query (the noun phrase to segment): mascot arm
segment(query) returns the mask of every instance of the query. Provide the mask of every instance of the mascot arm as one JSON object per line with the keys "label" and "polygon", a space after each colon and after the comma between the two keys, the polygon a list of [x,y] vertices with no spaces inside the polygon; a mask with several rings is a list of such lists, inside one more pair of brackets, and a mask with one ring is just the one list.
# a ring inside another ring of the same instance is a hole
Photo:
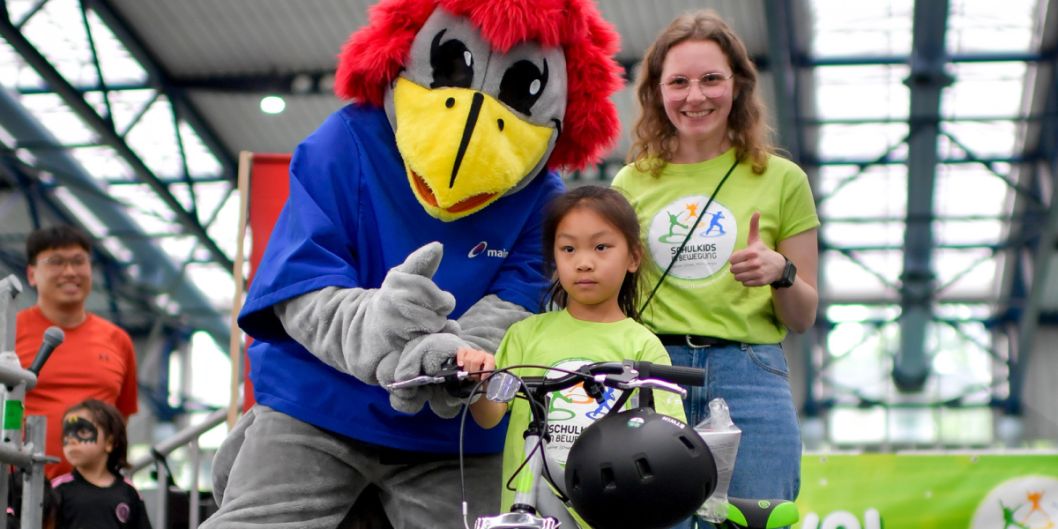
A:
{"label": "mascot arm", "polygon": [[[496,294],[489,294],[477,301],[456,321],[449,321],[449,330],[412,339],[406,345],[396,368],[394,379],[401,380],[424,374],[435,374],[446,360],[454,356],[459,347],[471,347],[495,353],[508,327],[532,314],[523,305],[506,301]],[[538,218],[519,236],[519,242],[509,251],[508,264],[491,287],[509,299],[534,300],[547,285],[547,280],[542,271],[543,265],[538,243],[541,239],[542,221]],[[427,401],[438,416],[449,417],[457,415],[462,402],[450,395],[441,386],[425,386],[390,391],[390,403],[393,408],[406,413],[417,413]],[[561,184],[556,178],[556,191]],[[541,203],[536,211],[545,209]]]}
{"label": "mascot arm", "polygon": [[[528,317],[531,313],[519,305],[503,300],[491,293],[473,305],[455,322],[450,321],[443,332],[420,336],[409,341],[400,357],[393,378],[398,381],[424,374],[434,374],[440,370],[445,361],[455,356],[457,349],[461,347],[471,347],[492,352],[497,350],[507,329],[516,322]],[[454,417],[460,409],[463,401],[448,394],[443,387],[435,386],[393,390],[390,395],[390,402],[394,409],[407,413],[417,413],[427,401],[436,415],[443,417]]]}
{"label": "mascot arm", "polygon": [[401,353],[412,339],[454,329],[454,323],[446,319],[456,304],[451,294],[437,287],[431,279],[441,260],[442,248],[439,243],[430,243],[409,255],[405,262],[389,271],[378,289],[326,287],[275,305],[274,311],[287,334],[328,365],[370,384],[384,384],[392,381]]}
{"label": "mascot arm", "polygon": [[497,350],[508,328],[515,323],[533,314],[521,306],[501,299],[494,294],[490,294],[471,306],[458,320],[461,331],[459,335],[477,349],[493,352]]}

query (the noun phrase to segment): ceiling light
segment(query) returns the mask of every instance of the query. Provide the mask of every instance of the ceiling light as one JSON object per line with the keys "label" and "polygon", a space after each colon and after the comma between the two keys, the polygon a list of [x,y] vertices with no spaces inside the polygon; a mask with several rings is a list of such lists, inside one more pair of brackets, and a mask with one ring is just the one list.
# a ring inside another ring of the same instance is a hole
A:
{"label": "ceiling light", "polygon": [[270,95],[262,98],[260,102],[260,107],[261,111],[267,114],[278,114],[283,112],[286,105],[285,101],[281,96]]}

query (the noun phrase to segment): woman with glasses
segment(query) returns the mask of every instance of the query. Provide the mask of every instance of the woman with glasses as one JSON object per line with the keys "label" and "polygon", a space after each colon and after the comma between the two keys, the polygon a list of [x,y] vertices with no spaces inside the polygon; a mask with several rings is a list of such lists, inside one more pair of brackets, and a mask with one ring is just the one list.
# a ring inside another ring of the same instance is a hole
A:
{"label": "woman with glasses", "polygon": [[664,341],[674,363],[707,369],[706,386],[692,389],[684,407],[692,426],[708,415],[708,401],[721,396],[728,404],[734,421],[743,431],[729,494],[738,497],[795,499],[799,488],[801,442],[788,379],[788,368],[781,344],[788,330],[803,332],[814,323],[818,300],[816,285],[818,220],[807,176],[795,163],[777,156],[768,141],[764,110],[756,92],[757,72],[741,40],[721,18],[708,10],[681,15],[659,34],[641,63],[635,88],[641,112],[634,128],[629,164],[616,175],[613,185],[626,194],[637,210],[647,251],[643,272],[642,321]]}

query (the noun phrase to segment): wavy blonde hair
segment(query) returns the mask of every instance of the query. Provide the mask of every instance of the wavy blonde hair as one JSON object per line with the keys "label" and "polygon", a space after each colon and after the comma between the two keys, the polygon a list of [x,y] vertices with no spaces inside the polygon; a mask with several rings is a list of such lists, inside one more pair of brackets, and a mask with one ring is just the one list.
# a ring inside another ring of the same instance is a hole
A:
{"label": "wavy blonde hair", "polygon": [[665,113],[660,90],[661,75],[665,58],[671,48],[685,41],[712,41],[717,43],[729,62],[734,75],[734,97],[727,125],[729,138],[736,150],[737,160],[750,162],[755,173],[763,173],[767,166],[768,156],[775,151],[768,138],[770,129],[764,119],[765,109],[756,91],[758,74],[744,44],[727,23],[712,10],[702,10],[681,15],[675,19],[659,35],[645,53],[636,80],[635,89],[641,112],[633,130],[633,143],[626,160],[640,170],[658,176],[663,168],[673,159],[677,144],[677,130]]}

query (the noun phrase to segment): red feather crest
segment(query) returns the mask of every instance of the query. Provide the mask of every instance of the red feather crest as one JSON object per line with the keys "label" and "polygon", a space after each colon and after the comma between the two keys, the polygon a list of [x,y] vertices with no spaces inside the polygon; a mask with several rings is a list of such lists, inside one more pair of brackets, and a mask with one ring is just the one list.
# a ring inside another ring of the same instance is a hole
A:
{"label": "red feather crest", "polygon": [[351,35],[340,54],[335,89],[339,97],[381,106],[386,88],[403,68],[414,38],[436,7],[440,6],[452,14],[468,18],[495,49],[503,53],[523,42],[537,42],[544,46],[561,46],[565,52],[568,78],[567,106],[563,129],[547,166],[554,168],[579,169],[597,160],[613,143],[619,131],[617,112],[609,97],[622,86],[622,68],[612,59],[618,48],[619,37],[610,24],[604,20],[591,0],[382,0],[370,10],[368,25]]}

